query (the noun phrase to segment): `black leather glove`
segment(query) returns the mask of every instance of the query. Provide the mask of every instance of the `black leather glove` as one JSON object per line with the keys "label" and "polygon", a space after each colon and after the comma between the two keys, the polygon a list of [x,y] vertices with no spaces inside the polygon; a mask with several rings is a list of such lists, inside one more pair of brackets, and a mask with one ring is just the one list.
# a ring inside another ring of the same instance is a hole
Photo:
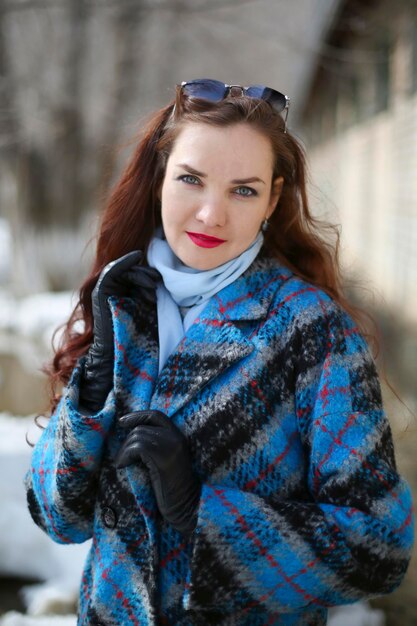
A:
{"label": "black leather glove", "polygon": [[121,468],[142,461],[148,469],[159,510],[164,519],[180,532],[186,534],[191,533],[196,526],[198,509],[201,491],[201,485],[192,468],[191,459],[186,440],[183,434],[164,413],[156,410],[134,412],[120,417],[120,425],[130,431],[116,458],[116,467]]}
{"label": "black leather glove", "polygon": [[136,298],[156,301],[156,285],[160,278],[159,272],[152,268],[137,265],[143,255],[141,251],[135,250],[107,264],[102,271],[92,293],[93,331],[93,342],[87,354],[84,370],[84,375],[80,386],[79,407],[82,412],[93,414],[102,408],[113,383],[114,345],[112,320],[108,299],[111,295],[122,296],[131,295]]}

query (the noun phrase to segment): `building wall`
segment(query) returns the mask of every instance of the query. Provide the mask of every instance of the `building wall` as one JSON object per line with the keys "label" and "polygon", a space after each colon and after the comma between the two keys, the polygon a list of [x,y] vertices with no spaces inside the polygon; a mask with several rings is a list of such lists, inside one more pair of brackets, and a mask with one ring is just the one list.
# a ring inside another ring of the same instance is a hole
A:
{"label": "building wall", "polygon": [[320,72],[311,94],[312,107],[305,119],[305,134],[314,186],[320,189],[321,201],[315,203],[316,212],[323,212],[323,195],[327,199],[324,203],[327,217],[340,223],[342,234],[342,260],[346,271],[358,275],[376,294],[381,306],[394,313],[411,329],[417,333],[417,18],[406,3],[399,3],[394,20],[391,12],[376,8],[378,15],[367,15],[367,26],[384,33],[383,42],[352,35],[344,45],[347,55],[344,63],[334,61],[331,68]]}

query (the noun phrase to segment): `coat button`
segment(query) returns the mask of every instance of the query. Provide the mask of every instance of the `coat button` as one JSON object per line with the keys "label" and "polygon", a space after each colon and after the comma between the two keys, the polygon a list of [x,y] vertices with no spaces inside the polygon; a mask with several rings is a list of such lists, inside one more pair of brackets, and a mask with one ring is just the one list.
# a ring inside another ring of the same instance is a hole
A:
{"label": "coat button", "polygon": [[116,527],[117,523],[117,517],[115,511],[110,507],[104,507],[102,511],[102,516],[104,524],[107,528],[111,528],[112,529]]}

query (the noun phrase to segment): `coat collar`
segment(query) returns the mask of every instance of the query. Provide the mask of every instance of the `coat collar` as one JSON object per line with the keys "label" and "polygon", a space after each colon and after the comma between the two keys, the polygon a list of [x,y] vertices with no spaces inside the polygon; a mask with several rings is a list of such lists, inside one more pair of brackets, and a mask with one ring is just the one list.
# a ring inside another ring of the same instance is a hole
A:
{"label": "coat collar", "polygon": [[[239,322],[256,323],[266,318],[274,294],[282,283],[291,276],[291,271],[282,266],[274,259],[258,256],[252,264],[239,278],[212,297],[168,359],[161,373],[157,377],[158,345],[147,348],[147,361],[143,365],[148,373],[152,375],[153,381],[149,380],[136,389],[135,410],[150,408],[159,410],[171,417],[182,408],[204,387],[216,378],[220,373],[252,353],[255,347],[251,339],[239,327]],[[117,341],[117,335],[126,339],[126,333],[115,332]]]}

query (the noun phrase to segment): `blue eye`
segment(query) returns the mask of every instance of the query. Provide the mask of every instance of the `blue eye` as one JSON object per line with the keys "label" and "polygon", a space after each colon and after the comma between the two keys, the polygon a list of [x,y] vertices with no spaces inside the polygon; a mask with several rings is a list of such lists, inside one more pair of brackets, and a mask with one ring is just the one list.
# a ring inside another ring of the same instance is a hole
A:
{"label": "blue eye", "polygon": [[245,186],[240,186],[242,187],[238,187],[235,191],[238,195],[245,197],[257,196],[258,194],[256,190],[252,188]]}
{"label": "blue eye", "polygon": [[181,175],[176,179],[179,180],[180,180],[188,184],[190,184],[194,185],[199,184],[199,179],[194,176],[190,174],[186,174],[188,175]]}

